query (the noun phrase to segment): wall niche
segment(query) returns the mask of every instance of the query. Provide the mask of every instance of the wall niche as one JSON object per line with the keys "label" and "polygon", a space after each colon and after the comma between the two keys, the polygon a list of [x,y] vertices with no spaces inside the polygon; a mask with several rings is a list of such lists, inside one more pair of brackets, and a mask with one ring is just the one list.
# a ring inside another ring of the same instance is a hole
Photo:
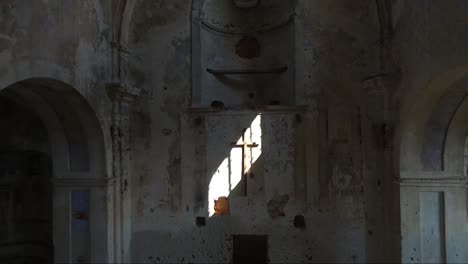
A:
{"label": "wall niche", "polygon": [[259,109],[271,106],[295,106],[295,26],[294,22],[296,1],[274,0],[199,0],[195,1],[192,19],[192,46],[193,50],[192,81],[192,106],[203,108],[220,105],[227,108],[236,109]]}

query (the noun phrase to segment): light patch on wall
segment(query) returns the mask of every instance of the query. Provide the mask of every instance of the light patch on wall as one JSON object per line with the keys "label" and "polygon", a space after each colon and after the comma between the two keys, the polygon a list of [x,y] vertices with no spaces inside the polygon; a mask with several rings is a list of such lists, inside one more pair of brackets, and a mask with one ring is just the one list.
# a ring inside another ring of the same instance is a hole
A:
{"label": "light patch on wall", "polygon": [[[254,164],[262,154],[262,140],[261,115],[258,114],[249,127],[245,129],[239,139],[231,144],[231,149],[228,156],[227,156],[213,174],[209,186],[209,193],[208,197],[209,201],[209,217],[215,215],[215,201],[222,197],[229,197],[230,193],[236,188],[243,188],[244,193],[247,193],[246,177]],[[240,186],[243,177],[244,179],[244,186]]]}

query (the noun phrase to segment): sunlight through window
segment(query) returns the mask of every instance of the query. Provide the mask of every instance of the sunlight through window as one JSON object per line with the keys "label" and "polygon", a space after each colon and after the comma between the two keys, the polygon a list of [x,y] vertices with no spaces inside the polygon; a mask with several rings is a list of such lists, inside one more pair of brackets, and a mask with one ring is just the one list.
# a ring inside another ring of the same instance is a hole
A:
{"label": "sunlight through window", "polygon": [[237,187],[241,187],[245,189],[243,193],[247,193],[247,187],[246,182],[244,182],[244,186],[239,186],[241,182],[245,181],[245,177],[249,172],[253,165],[260,156],[262,152],[262,148],[261,144],[262,140],[261,116],[259,113],[249,127],[240,132],[242,134],[239,139],[231,144],[231,149],[228,157],[226,157],[217,169],[212,176],[209,186],[209,215],[212,216],[215,214],[215,201],[222,197],[229,197],[230,193]]}

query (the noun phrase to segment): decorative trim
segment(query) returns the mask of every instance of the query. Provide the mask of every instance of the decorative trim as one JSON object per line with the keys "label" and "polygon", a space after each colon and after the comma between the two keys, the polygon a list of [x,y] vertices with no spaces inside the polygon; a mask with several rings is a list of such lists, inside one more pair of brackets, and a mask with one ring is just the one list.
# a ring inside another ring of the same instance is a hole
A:
{"label": "decorative trim", "polygon": [[464,177],[452,177],[450,178],[421,178],[403,179],[399,179],[397,182],[400,186],[405,187],[462,187],[467,186],[467,179]]}
{"label": "decorative trim", "polygon": [[279,113],[300,112],[304,112],[308,110],[308,106],[282,106],[279,105],[275,106],[266,106],[262,108],[254,108],[250,109],[244,108],[228,107],[221,109],[199,106],[201,107],[191,107],[187,110],[191,113],[195,113],[218,114],[251,114],[255,113],[260,114]]}
{"label": "decorative trim", "polygon": [[453,179],[464,178],[463,173],[464,172],[458,171],[424,171],[418,170],[420,171],[400,171],[400,179]]}
{"label": "decorative trim", "polygon": [[53,179],[52,182],[56,187],[103,187],[107,186],[108,179],[93,179],[73,178],[62,178],[60,179]]}
{"label": "decorative trim", "polygon": [[286,72],[289,68],[286,66],[282,66],[280,67],[264,69],[217,69],[207,68],[206,71],[214,75],[248,75],[269,74],[278,74]]}
{"label": "decorative trim", "polygon": [[247,32],[239,30],[227,30],[219,26],[213,24],[206,20],[208,19],[202,15],[204,14],[201,15],[201,28],[205,29],[211,32],[224,35],[244,35],[248,33],[252,34],[253,33],[259,34],[273,31],[291,24],[295,19],[296,15],[297,14],[293,13],[283,21],[281,21],[277,24],[269,27],[256,29],[249,32]]}
{"label": "decorative trim", "polygon": [[255,7],[259,4],[259,0],[233,0],[234,4],[239,8],[241,8],[246,9]]}

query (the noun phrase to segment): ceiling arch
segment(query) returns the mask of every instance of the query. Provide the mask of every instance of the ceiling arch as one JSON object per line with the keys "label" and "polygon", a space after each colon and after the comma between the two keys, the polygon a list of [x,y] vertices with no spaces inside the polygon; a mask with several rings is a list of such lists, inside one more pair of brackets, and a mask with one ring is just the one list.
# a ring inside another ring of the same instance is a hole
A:
{"label": "ceiling arch", "polygon": [[46,127],[51,147],[51,152],[54,163],[54,173],[57,178],[93,177],[100,178],[105,177],[104,146],[102,133],[99,122],[94,112],[83,97],[72,87],[62,82],[53,79],[39,78],[32,78],[17,82],[0,91],[0,96],[4,96],[12,100],[36,113],[40,118]]}

